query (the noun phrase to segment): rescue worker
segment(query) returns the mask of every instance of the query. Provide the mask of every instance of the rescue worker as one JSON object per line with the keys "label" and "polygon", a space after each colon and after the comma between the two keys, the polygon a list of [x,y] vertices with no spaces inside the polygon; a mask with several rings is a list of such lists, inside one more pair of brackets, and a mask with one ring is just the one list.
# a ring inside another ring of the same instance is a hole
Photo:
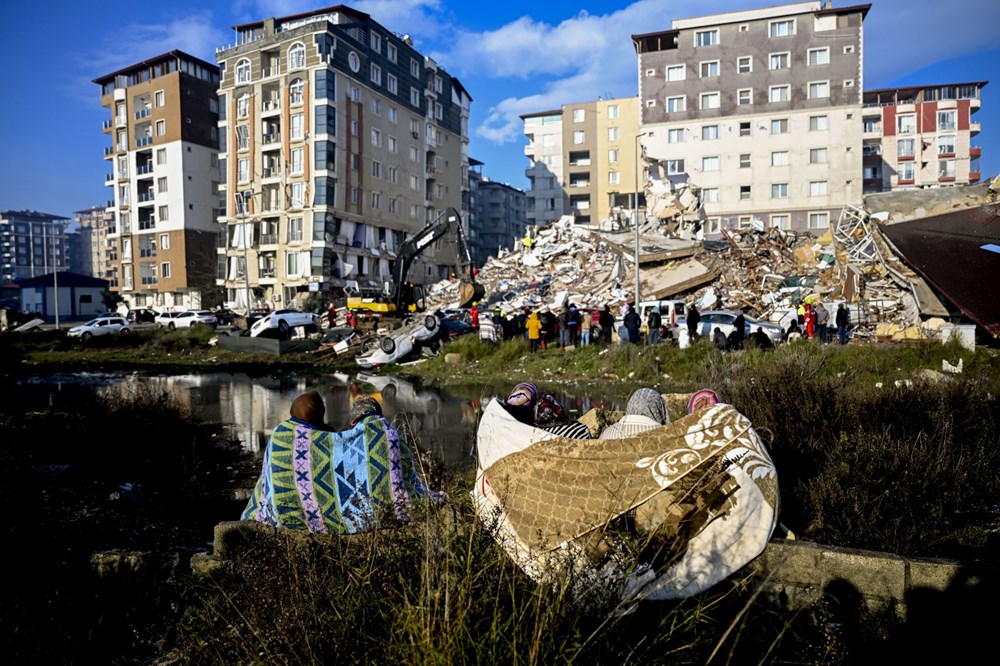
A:
{"label": "rescue worker", "polygon": [[470,324],[473,330],[478,330],[480,326],[479,317],[479,311],[477,306],[477,302],[474,301],[471,305],[469,312],[470,316]]}

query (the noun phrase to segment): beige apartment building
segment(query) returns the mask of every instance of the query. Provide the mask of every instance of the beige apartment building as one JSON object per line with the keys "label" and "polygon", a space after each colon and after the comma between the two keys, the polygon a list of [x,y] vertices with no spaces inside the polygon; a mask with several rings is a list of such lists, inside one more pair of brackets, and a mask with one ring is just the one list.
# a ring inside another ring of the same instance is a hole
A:
{"label": "beige apartment building", "polygon": [[[314,292],[340,294],[343,286],[383,287],[401,242],[451,208],[465,210],[468,194],[468,120],[471,98],[458,80],[413,48],[410,37],[395,35],[365,14],[342,5],[234,26],[237,44],[216,49],[221,69],[219,131],[224,200],[220,201],[221,238],[216,279],[230,306],[296,307]],[[444,238],[415,261],[407,280],[424,283],[446,277],[454,265],[454,244]]]}
{"label": "beige apartment building", "polygon": [[531,163],[525,173],[530,182],[528,223],[544,226],[564,214],[572,214],[577,224],[594,224],[614,218],[616,207],[632,208],[638,192],[641,198],[641,185],[637,180],[638,97],[630,97],[564,105],[560,110],[521,115],[528,142],[525,152]]}
{"label": "beige apartment building", "polygon": [[219,82],[218,67],[177,50],[126,67],[94,80],[101,88],[101,104],[111,112],[102,129],[113,140],[103,156],[112,165],[104,183],[113,190],[114,225],[108,228],[111,290],[119,292],[129,306],[174,309],[212,307],[221,301],[214,283],[218,157],[217,152],[217,100],[215,92]]}
{"label": "beige apartment building", "polygon": [[75,212],[73,219],[79,226],[76,235],[75,249],[71,243],[71,269],[75,272],[110,281],[115,273],[114,269],[117,258],[117,243],[109,236],[109,232],[115,228],[116,218],[114,209],[103,206],[97,206]]}
{"label": "beige apartment building", "polygon": [[828,228],[845,204],[860,205],[862,193],[862,158],[863,22],[870,4],[834,8],[830,2],[811,1],[676,20],[669,30],[632,36],[637,55],[642,144],[672,185],[690,184],[701,188],[707,234],[718,234],[722,228],[748,226],[755,218],[770,226],[796,230]]}
{"label": "beige apartment building", "polygon": [[881,89],[864,91],[863,134],[864,189],[866,193],[905,189],[965,185],[979,182],[981,175],[979,164],[982,149],[973,143],[980,130],[980,123],[972,118],[981,107],[981,92],[987,81]]}

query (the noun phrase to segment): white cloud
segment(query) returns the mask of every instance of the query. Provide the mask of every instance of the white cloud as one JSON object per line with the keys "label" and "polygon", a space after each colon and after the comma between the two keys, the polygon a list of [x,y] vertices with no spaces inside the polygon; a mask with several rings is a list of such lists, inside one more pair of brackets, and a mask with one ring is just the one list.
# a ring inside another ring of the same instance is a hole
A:
{"label": "white cloud", "polygon": [[97,77],[173,50],[180,50],[209,62],[215,63],[214,53],[216,47],[224,44],[227,36],[225,32],[214,25],[211,11],[201,11],[165,23],[142,23],[127,25],[108,35],[102,48],[90,54],[84,66]]}
{"label": "white cloud", "polygon": [[[405,33],[431,38],[439,33],[442,28],[441,16],[443,11],[443,4],[441,0],[358,0],[345,5],[360,12],[368,14],[377,22],[392,31],[401,34]],[[336,3],[319,4],[314,0],[235,0],[234,13],[240,17],[239,22],[250,22],[272,17],[278,17],[307,12],[333,5]]]}

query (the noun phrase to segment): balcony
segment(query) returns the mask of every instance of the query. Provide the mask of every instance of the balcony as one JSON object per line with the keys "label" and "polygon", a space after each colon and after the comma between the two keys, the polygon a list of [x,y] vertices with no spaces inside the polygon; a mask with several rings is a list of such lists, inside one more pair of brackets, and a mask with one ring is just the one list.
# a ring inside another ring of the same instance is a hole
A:
{"label": "balcony", "polygon": [[982,148],[978,146],[971,146],[969,153],[970,159],[976,159],[981,157],[982,153]]}
{"label": "balcony", "polygon": [[258,269],[259,271],[259,279],[264,280],[272,280],[276,279],[276,268],[272,267],[262,267]]}
{"label": "balcony", "polygon": [[136,147],[139,148],[153,144],[153,138],[150,134],[146,136],[136,138]]}
{"label": "balcony", "polygon": [[148,175],[153,173],[154,167],[153,163],[151,162],[144,165],[138,166],[136,169],[136,175],[139,176]]}
{"label": "balcony", "polygon": [[266,167],[262,169],[262,179],[275,178],[280,175],[277,167]]}
{"label": "balcony", "polygon": [[151,114],[151,107],[145,107],[134,112],[134,120],[140,120],[149,117]]}
{"label": "balcony", "polygon": [[274,233],[264,233],[260,235],[260,245],[278,245],[278,234]]}
{"label": "balcony", "polygon": [[969,127],[971,136],[977,134],[981,131],[981,123],[978,121],[971,121]]}
{"label": "balcony", "polygon": [[143,193],[138,193],[137,200],[139,203],[150,202],[154,200],[155,196],[154,192],[151,191]]}
{"label": "balcony", "polygon": [[102,131],[109,131],[113,126],[113,121],[111,120],[104,120],[102,124]]}
{"label": "balcony", "polygon": [[110,146],[112,147],[105,147],[104,152],[104,157],[107,158],[113,156],[116,151],[114,146]]}
{"label": "balcony", "polygon": [[978,183],[981,179],[981,171],[969,171],[969,179],[970,183]]}
{"label": "balcony", "polygon": [[127,127],[127,119],[124,115],[120,115],[115,118],[115,123],[116,127]]}
{"label": "balcony", "polygon": [[277,76],[281,74],[281,69],[280,65],[275,65],[263,69],[262,74],[263,78],[268,78],[273,76]]}
{"label": "balcony", "polygon": [[265,133],[262,138],[262,144],[266,145],[280,142],[280,132]]}
{"label": "balcony", "polygon": [[261,107],[262,114],[268,114],[268,113],[280,111],[281,106],[280,104],[280,100],[276,99],[271,99],[269,100],[264,100]]}
{"label": "balcony", "polygon": [[105,186],[110,186],[112,185],[114,181],[114,177],[113,173],[108,173],[110,174],[106,174],[105,181]]}

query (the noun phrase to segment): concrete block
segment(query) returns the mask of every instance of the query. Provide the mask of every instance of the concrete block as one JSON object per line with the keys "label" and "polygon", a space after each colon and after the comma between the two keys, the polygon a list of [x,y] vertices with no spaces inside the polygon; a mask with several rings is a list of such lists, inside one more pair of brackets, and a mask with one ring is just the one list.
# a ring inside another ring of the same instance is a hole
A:
{"label": "concrete block", "polygon": [[908,589],[930,589],[941,592],[946,591],[953,582],[961,567],[955,562],[943,560],[910,560],[909,566]]}
{"label": "concrete block", "polygon": [[447,353],[444,358],[445,363],[455,365],[461,363],[462,358],[460,354],[456,353]]}

